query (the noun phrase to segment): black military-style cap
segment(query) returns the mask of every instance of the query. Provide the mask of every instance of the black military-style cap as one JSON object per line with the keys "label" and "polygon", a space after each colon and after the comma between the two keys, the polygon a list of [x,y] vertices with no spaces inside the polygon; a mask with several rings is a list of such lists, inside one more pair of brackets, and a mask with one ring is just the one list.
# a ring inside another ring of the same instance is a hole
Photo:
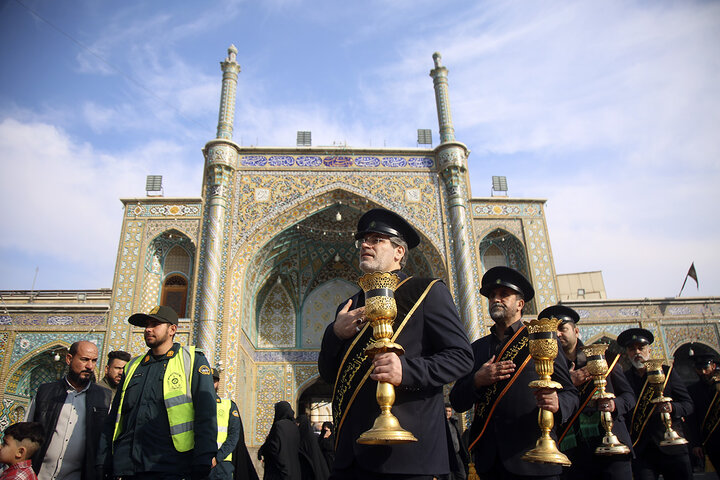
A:
{"label": "black military-style cap", "polygon": [[696,354],[689,357],[693,364],[696,369],[702,369],[708,367],[712,363],[717,364],[717,359],[715,355],[708,353],[703,353],[699,354]]}
{"label": "black military-style cap", "polygon": [[617,339],[617,342],[621,347],[626,348],[635,343],[646,344],[652,344],[654,341],[654,335],[648,330],[640,328],[630,328],[620,333]]}
{"label": "black military-style cap", "polygon": [[411,225],[403,218],[399,215],[391,211],[380,208],[376,208],[370,210],[361,216],[358,222],[355,239],[359,240],[369,233],[378,233],[402,238],[408,245],[410,249],[416,247],[420,242],[420,237]]}
{"label": "black military-style cap", "polygon": [[579,314],[571,308],[561,304],[557,304],[546,308],[539,313],[538,318],[555,318],[559,320],[561,325],[567,322],[571,322],[575,324],[579,322],[580,318]]}
{"label": "black military-style cap", "polygon": [[501,266],[490,268],[482,277],[480,293],[485,297],[489,297],[494,289],[501,286],[505,286],[522,294],[527,303],[534,297],[534,289],[530,283],[521,273],[514,269]]}
{"label": "black military-style cap", "polygon": [[178,316],[174,309],[168,306],[155,306],[148,314],[140,313],[133,314],[128,320],[130,324],[141,327],[145,327],[148,319],[153,319],[158,321],[175,325],[179,325]]}
{"label": "black military-style cap", "polygon": [[220,375],[217,369],[216,368],[212,368],[211,370],[212,376],[214,380],[218,380],[220,379]]}

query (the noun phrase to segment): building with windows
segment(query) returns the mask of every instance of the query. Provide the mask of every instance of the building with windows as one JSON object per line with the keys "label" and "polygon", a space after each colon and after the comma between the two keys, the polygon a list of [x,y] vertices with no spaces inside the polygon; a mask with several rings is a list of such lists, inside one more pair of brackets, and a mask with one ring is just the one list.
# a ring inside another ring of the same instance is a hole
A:
{"label": "building with windows", "polygon": [[240,69],[233,46],[221,65],[223,76],[217,136],[205,145],[201,196],[196,198],[167,198],[160,196],[122,199],[124,211],[112,289],[88,291],[1,292],[4,307],[0,315],[0,368],[0,428],[22,416],[38,384],[62,375],[64,353],[73,340],[92,339],[101,348],[101,364],[110,350],[146,351],[141,330],[126,323],[130,314],[161,304],[173,306],[182,317],[177,340],[203,349],[210,363],[223,371],[222,390],[236,401],[242,413],[248,445],[261,445],[271,425],[274,403],[283,399],[319,418],[333,392],[319,377],[316,361],[324,327],[333,320],[336,306],[356,291],[360,273],[353,235],[359,216],[372,207],[384,207],[402,214],[421,234],[422,244],[412,252],[406,269],[410,274],[442,278],[452,291],[471,341],[485,334],[491,321],[479,287],[483,272],[496,265],[512,266],[531,280],[537,293],[525,312],[528,317],[561,300],[579,311],[584,341],[614,340],[623,329],[640,325],[656,334],[656,354],[682,362],[692,341],[720,351],[720,297],[607,300],[600,272],[559,275],[555,270],[543,200],[499,196],[471,198],[468,185],[468,148],[455,138],[448,92],[448,72],[436,53],[432,71],[441,140],[435,148],[357,148],[349,146],[313,146],[309,132],[299,132],[296,147],[243,147],[232,141],[237,77]]}

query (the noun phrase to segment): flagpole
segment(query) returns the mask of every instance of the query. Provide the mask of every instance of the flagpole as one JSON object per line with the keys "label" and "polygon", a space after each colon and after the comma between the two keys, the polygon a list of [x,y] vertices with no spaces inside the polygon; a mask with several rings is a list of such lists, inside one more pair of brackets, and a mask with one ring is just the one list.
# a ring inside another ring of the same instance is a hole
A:
{"label": "flagpole", "polygon": [[688,276],[686,273],[686,276],[684,280],[683,284],[680,291],[678,295],[678,297],[680,297],[685,285],[686,285],[687,280]]}

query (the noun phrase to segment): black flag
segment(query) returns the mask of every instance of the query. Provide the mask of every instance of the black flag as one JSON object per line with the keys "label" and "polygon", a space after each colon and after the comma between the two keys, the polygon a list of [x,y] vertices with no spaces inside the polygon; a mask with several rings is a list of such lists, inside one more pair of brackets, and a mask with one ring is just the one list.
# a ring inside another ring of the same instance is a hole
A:
{"label": "black flag", "polygon": [[680,296],[682,292],[687,281],[688,277],[693,279],[696,283],[696,286],[699,290],[699,284],[696,271],[694,266],[694,262],[692,262],[690,267],[687,273],[682,286],[679,295],[678,293],[678,297]]}

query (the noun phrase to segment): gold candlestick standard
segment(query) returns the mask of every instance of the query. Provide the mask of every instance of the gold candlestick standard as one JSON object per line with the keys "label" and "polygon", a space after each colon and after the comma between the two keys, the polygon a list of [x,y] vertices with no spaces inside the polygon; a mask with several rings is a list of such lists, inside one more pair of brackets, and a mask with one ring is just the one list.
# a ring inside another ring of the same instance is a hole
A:
{"label": "gold candlestick standard", "polygon": [[[587,360],[586,366],[588,371],[593,378],[594,383],[597,388],[592,397],[593,400],[608,399],[614,399],[615,395],[605,390],[607,383],[606,377],[608,372],[608,366],[607,361],[604,355],[609,345],[607,344],[594,344],[582,347],[582,351],[586,354]],[[611,412],[601,411],[601,424],[605,430],[605,434],[602,441],[602,445],[596,448],[595,454],[600,455],[613,455],[626,454],[630,453],[630,448],[621,443],[612,431],[613,421]]]}
{"label": "gold candlestick standard", "polygon": [[[393,322],[397,314],[397,307],[394,297],[394,292],[400,282],[400,278],[395,273],[375,272],[361,276],[358,282],[365,293],[365,316],[372,326],[374,342],[366,348],[365,353],[370,357],[380,353],[391,352],[401,355],[405,352],[402,346],[391,341],[393,334]],[[375,445],[408,443],[418,441],[412,433],[402,428],[398,420],[390,411],[395,399],[394,385],[386,382],[377,382],[376,399],[381,411],[371,429],[361,434],[357,441],[361,444]]]}
{"label": "gold candlestick standard", "polygon": [[[529,388],[548,388],[559,390],[563,388],[560,383],[550,380],[554,370],[554,360],[558,353],[557,328],[560,321],[555,318],[542,318],[528,322],[524,322],[528,329],[529,335],[529,350],[534,361],[537,374],[540,378],[529,383]],[[552,412],[544,409],[539,409],[538,416],[538,424],[541,431],[541,435],[534,448],[523,454],[522,459],[530,462],[556,464],[570,466],[571,462],[566,455],[560,452],[550,434],[554,424],[554,417]]]}
{"label": "gold candlestick standard", "polygon": [[[647,371],[648,381],[654,389],[655,397],[650,402],[657,404],[673,401],[671,397],[666,397],[663,393],[666,376],[662,367],[663,363],[663,359],[651,359],[644,362]],[[679,435],[672,427],[672,421],[670,413],[664,411],[660,413],[663,424],[664,423],[666,430],[664,434],[664,439],[660,442],[660,446],[679,445],[683,445],[689,442]]]}

